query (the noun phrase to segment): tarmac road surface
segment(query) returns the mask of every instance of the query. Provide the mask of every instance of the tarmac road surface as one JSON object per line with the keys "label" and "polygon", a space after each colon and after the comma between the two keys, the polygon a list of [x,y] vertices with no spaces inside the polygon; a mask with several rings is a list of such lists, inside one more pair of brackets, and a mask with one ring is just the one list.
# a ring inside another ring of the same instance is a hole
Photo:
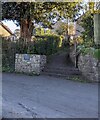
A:
{"label": "tarmac road surface", "polygon": [[98,116],[98,84],[96,83],[83,83],[72,81],[67,80],[62,78],[58,78],[47,76],[39,75],[41,76],[29,76],[20,74],[10,73],[3,73],[2,83],[3,91],[2,89],[3,103],[3,117],[8,118],[97,118]]}

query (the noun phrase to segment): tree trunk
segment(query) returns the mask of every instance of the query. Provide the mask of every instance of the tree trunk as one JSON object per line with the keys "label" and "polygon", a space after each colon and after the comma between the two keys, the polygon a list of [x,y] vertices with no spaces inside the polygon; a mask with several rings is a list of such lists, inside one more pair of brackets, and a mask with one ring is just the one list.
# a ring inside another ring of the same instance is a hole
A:
{"label": "tree trunk", "polygon": [[23,40],[27,42],[31,41],[32,34],[33,28],[33,24],[30,20],[24,19],[26,20],[21,20],[21,26],[20,30],[21,28],[20,34],[21,38],[25,39]]}
{"label": "tree trunk", "polygon": [[96,6],[96,10],[98,12],[94,14],[94,41],[96,45],[100,45],[100,2],[96,2],[95,4]]}
{"label": "tree trunk", "polygon": [[98,13],[99,14],[94,14],[94,41],[96,45],[100,45],[100,14]]}

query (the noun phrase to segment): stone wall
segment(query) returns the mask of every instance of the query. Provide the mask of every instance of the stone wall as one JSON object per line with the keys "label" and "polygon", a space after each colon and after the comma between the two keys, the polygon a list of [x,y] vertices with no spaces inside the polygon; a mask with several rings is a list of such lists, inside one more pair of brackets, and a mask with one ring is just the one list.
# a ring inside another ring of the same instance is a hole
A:
{"label": "stone wall", "polygon": [[78,67],[79,69],[86,78],[91,81],[99,82],[100,77],[99,74],[100,64],[98,60],[96,59],[91,55],[88,54],[84,56],[82,55],[80,55],[78,59]]}
{"label": "stone wall", "polygon": [[[80,54],[78,57],[77,65],[79,70],[79,72],[80,70],[83,76],[84,76],[89,80],[93,82],[99,82],[100,77],[99,73],[100,69],[100,64],[98,60],[91,55],[90,54],[84,55]],[[70,53],[70,57],[73,63],[75,64],[75,53],[74,49],[71,49]]]}
{"label": "stone wall", "polygon": [[45,55],[41,55],[29,54],[16,54],[15,67],[15,71],[18,72],[30,74],[40,74],[40,73],[43,69],[46,63],[46,56]]}

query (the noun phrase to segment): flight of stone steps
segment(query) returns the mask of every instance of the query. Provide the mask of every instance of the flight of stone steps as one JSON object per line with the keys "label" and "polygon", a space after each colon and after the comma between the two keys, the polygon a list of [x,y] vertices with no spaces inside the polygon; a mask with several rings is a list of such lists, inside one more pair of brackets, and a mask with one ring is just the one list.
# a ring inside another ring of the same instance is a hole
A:
{"label": "flight of stone steps", "polygon": [[43,75],[53,76],[58,77],[62,77],[70,79],[74,77],[78,77],[82,75],[81,74],[78,69],[77,67],[76,69],[70,60],[70,58],[68,56],[67,52],[61,52],[61,53],[53,55],[48,58],[48,62],[45,67],[43,71],[42,72]]}

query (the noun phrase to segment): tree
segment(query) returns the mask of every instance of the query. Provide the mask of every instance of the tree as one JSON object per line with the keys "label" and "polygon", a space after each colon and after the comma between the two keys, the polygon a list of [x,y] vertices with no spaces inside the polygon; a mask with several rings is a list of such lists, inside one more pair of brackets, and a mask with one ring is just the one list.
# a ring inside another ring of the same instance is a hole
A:
{"label": "tree", "polygon": [[56,34],[61,35],[66,35],[68,31],[68,23],[60,21],[58,22],[53,26],[53,30]]}
{"label": "tree", "polygon": [[96,7],[97,13],[94,13],[94,40],[95,44],[100,46],[100,2],[98,2],[97,4],[96,2]]}
{"label": "tree", "polygon": [[88,13],[89,12],[85,13],[85,16],[84,14],[80,23],[80,24],[84,29],[83,33],[82,31],[83,37],[86,41],[87,40],[95,38],[94,37],[94,27],[93,14],[90,14],[90,12]]}
{"label": "tree", "polygon": [[80,7],[81,8],[79,3],[65,2],[59,3],[61,2],[2,2],[2,20],[8,19],[6,20],[11,20],[15,21],[15,19],[20,26],[21,30],[21,37],[25,39],[26,41],[30,41],[31,39],[32,33],[34,26],[35,23],[41,23],[42,26],[46,27],[50,27],[52,26],[50,25],[55,23],[54,19],[56,19],[56,21],[60,19],[68,17],[72,18],[76,18],[74,17],[79,14],[76,13],[79,11]]}
{"label": "tree", "polygon": [[[94,16],[93,19],[94,19],[93,21],[94,23],[94,27],[93,25],[94,29],[94,39],[95,45],[98,45],[96,46],[100,45],[100,33],[99,35],[100,31],[100,2],[99,1],[97,2],[91,2],[89,3],[90,13],[91,11]],[[95,5],[95,9],[94,7]]]}

